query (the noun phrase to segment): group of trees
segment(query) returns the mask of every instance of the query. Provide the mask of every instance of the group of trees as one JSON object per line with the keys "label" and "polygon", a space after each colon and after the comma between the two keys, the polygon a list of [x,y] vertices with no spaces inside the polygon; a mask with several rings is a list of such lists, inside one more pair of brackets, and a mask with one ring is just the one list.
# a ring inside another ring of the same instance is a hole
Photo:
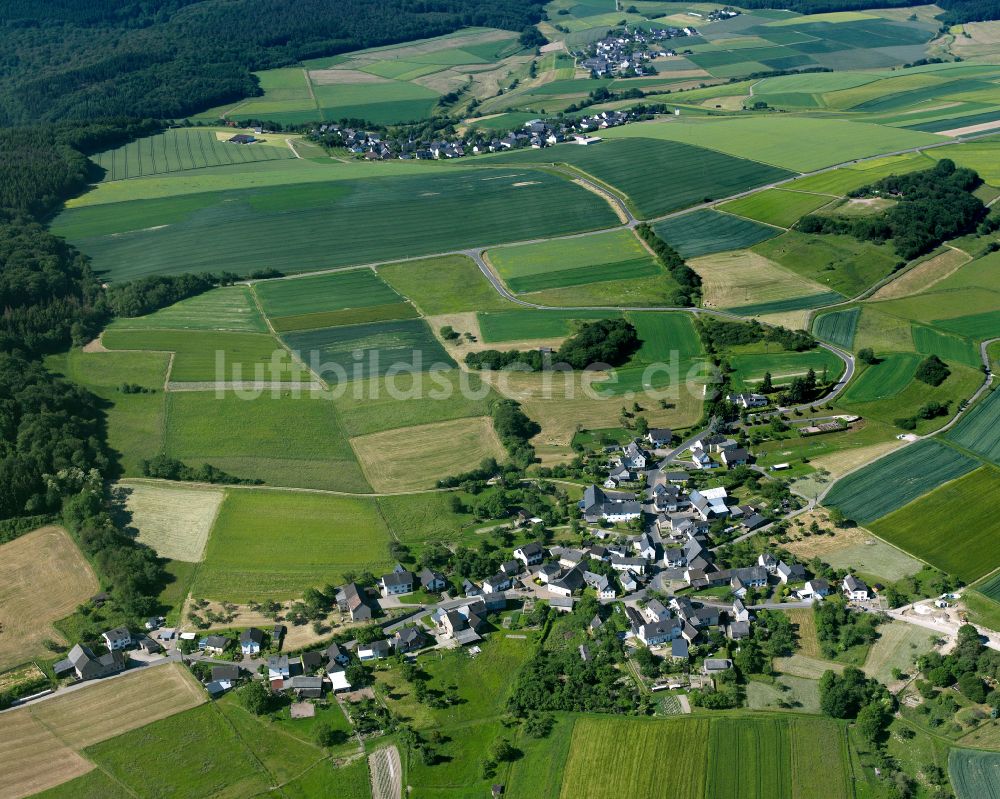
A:
{"label": "group of trees", "polygon": [[873,643],[879,636],[877,628],[881,621],[880,617],[872,614],[852,612],[842,597],[834,596],[815,606],[814,610],[817,635],[824,657],[832,659],[854,647]]}
{"label": "group of trees", "polygon": [[147,477],[183,481],[187,481],[234,485],[241,484],[262,484],[263,480],[255,479],[245,479],[233,476],[218,468],[206,463],[197,468],[189,466],[178,460],[163,454],[159,454],[150,459],[141,460],[140,468],[143,476]]}
{"label": "group of trees", "polygon": [[881,214],[851,218],[838,216],[808,215],[799,220],[798,229],[806,233],[850,234],[859,239],[880,243],[891,240],[899,256],[906,261],[928,252],[950,238],[972,232],[985,218],[988,212],[981,200],[972,193],[981,183],[979,175],[971,169],[959,168],[949,159],[942,159],[931,169],[900,175],[892,175],[851,192],[851,197],[892,197],[899,201]]}
{"label": "group of trees", "polygon": [[656,234],[652,227],[645,223],[641,223],[635,229],[636,233],[653,251],[660,262],[680,286],[670,300],[672,304],[679,306],[696,306],[701,299],[701,279],[697,272],[690,268],[680,254]]}
{"label": "group of trees", "polygon": [[6,57],[0,65],[0,125],[68,119],[96,119],[118,116],[175,118],[261,92],[252,71],[290,65],[300,60],[439,35],[472,25],[520,31],[542,19],[541,0],[499,0],[486,4],[468,0],[384,0],[374,4],[356,0],[301,0],[295,3],[273,0],[159,0],[152,1],[114,0],[83,4],[64,1],[27,4],[5,0],[0,5],[0,38],[4,40]]}
{"label": "group of trees", "polygon": [[834,718],[857,718],[862,709],[871,704],[876,703],[891,707],[892,699],[886,688],[876,680],[867,678],[861,670],[852,666],[847,666],[840,675],[831,670],[824,673],[820,680],[820,706],[823,713]]}
{"label": "group of trees", "polygon": [[513,350],[507,351],[487,350],[469,353],[466,357],[466,362],[471,368],[497,370],[515,368],[520,371],[540,371],[544,369],[567,367],[576,370],[582,370],[592,366],[618,366],[624,364],[640,345],[635,327],[625,319],[602,319],[582,324],[574,334],[565,340],[548,361],[540,350],[523,351]]}
{"label": "group of trees", "polygon": [[744,322],[730,321],[700,314],[695,321],[701,337],[709,352],[716,353],[723,352],[727,347],[762,342],[770,342],[778,345],[785,351],[806,351],[816,347],[816,341],[810,334],[803,330],[794,331],[780,326],[766,326],[755,320]]}
{"label": "group of trees", "polygon": [[976,703],[986,703],[1000,711],[1000,691],[994,687],[1000,679],[1000,652],[987,648],[982,644],[978,632],[974,626],[967,624],[959,628],[956,646],[947,656],[935,651],[925,654],[917,662],[930,688],[921,685],[922,693],[930,697],[937,695],[934,689],[946,688],[954,686],[969,700]]}

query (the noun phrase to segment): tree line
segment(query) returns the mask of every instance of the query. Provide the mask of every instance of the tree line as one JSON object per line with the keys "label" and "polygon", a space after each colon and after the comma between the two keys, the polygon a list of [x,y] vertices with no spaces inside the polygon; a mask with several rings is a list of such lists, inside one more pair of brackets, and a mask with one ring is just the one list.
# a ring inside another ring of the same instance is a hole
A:
{"label": "tree line", "polygon": [[472,368],[497,370],[514,367],[521,371],[539,371],[556,366],[565,365],[575,370],[582,370],[597,364],[619,366],[625,363],[641,344],[634,326],[625,319],[604,319],[585,323],[556,350],[547,361],[544,353],[539,350],[522,351],[516,350],[505,351],[489,350],[469,353],[464,361]]}

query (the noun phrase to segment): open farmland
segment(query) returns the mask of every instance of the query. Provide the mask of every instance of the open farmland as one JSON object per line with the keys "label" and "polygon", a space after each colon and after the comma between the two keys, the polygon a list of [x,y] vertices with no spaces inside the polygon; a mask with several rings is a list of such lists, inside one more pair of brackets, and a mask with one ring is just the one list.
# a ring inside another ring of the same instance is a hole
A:
{"label": "open farmland", "polygon": [[378,274],[398,292],[412,302],[426,315],[434,315],[461,312],[494,310],[513,307],[512,303],[501,296],[489,282],[472,259],[462,255],[454,255],[435,258],[382,265],[377,270]]}
{"label": "open farmland", "polygon": [[863,524],[867,524],[892,512],[939,486],[964,475],[976,468],[977,462],[934,440],[923,440],[892,453],[839,480],[822,500],[825,505],[838,508],[845,516]]}
{"label": "open farmland", "polygon": [[577,322],[594,319],[615,318],[621,314],[614,311],[578,310],[555,311],[540,311],[520,309],[490,313],[477,314],[483,341],[491,343],[537,339],[548,339],[569,336],[573,331]]}
{"label": "open farmland", "polygon": [[37,657],[52,657],[44,645],[46,639],[63,640],[52,626],[53,622],[69,614],[98,590],[99,585],[92,569],[68,534],[60,527],[43,527],[0,546],[0,670]]}
{"label": "open farmland", "polygon": [[[655,136],[647,139],[622,138],[584,147],[568,144],[537,150],[526,150],[489,159],[490,163],[566,163],[613,187],[626,196],[640,216],[649,218],[714,199],[721,199],[743,191],[792,176],[788,171],[754,161],[752,155],[736,158],[698,146],[696,140],[687,144],[658,140]],[[631,125],[614,130],[622,131],[627,128],[648,129],[645,125]]]}
{"label": "open farmland", "polygon": [[92,764],[60,740],[54,732],[41,724],[24,709],[4,714],[3,719],[4,734],[0,737],[0,759],[4,764],[4,784],[0,794],[5,799],[20,799],[87,773],[94,768]]}
{"label": "open farmland", "polygon": [[[456,365],[422,319],[414,319],[345,326],[285,334],[283,338],[287,345],[324,380],[332,385],[384,375],[391,370],[420,371],[452,367]],[[362,359],[354,357],[357,352],[363,353]]]}
{"label": "open farmland", "polygon": [[830,202],[829,197],[809,193],[776,189],[769,189],[741,198],[719,205],[720,210],[767,224],[788,228],[803,216],[814,211]]}
{"label": "open farmland", "polygon": [[709,209],[701,209],[685,215],[669,218],[653,224],[654,231],[685,258],[692,258],[717,252],[747,248],[780,234],[781,230],[730,214],[725,214]]}
{"label": "open farmland", "polygon": [[885,684],[893,683],[893,670],[898,669],[905,674],[913,674],[916,659],[932,649],[933,632],[924,628],[901,621],[893,621],[879,628],[879,637],[872,646],[863,667],[865,673]]}
{"label": "open farmland", "polygon": [[985,582],[977,586],[976,590],[992,601],[1000,603],[1000,572]]}
{"label": "open farmland", "polygon": [[957,576],[966,582],[972,582],[1000,566],[1000,555],[995,544],[1000,531],[1000,475],[993,467],[983,467],[950,483],[941,486],[870,525],[873,532],[940,569]]}
{"label": "open farmland", "polygon": [[923,324],[912,323],[912,337],[916,351],[924,355],[935,354],[947,361],[955,361],[973,367],[978,366],[981,362],[977,347],[970,339]]}
{"label": "open farmland", "polygon": [[494,431],[489,416],[446,421],[370,434],[351,439],[351,443],[368,481],[376,492],[393,492],[433,487],[438,479],[467,470],[470,464],[476,464],[486,458],[503,461],[505,451]]}
{"label": "open farmland", "polygon": [[370,269],[358,269],[286,280],[263,281],[255,284],[254,290],[275,330],[282,332],[416,317],[417,313],[413,306],[406,302]]}
{"label": "open farmland", "polygon": [[948,767],[950,777],[958,799],[1000,799],[1000,753],[953,748],[949,754]]}
{"label": "open farmland", "polygon": [[229,391],[220,398],[211,392],[173,392],[168,394],[166,454],[190,464],[208,463],[240,478],[262,480],[271,485],[359,492],[367,492],[369,488],[344,434],[332,402],[328,398],[304,393],[298,397],[287,390],[280,393],[265,392],[251,399]]}
{"label": "open farmland", "polygon": [[141,483],[121,483],[129,516],[127,527],[136,530],[138,540],[152,547],[161,557],[188,562],[200,561],[219,507],[224,495],[222,490]]}
{"label": "open farmland", "polygon": [[622,279],[656,276],[663,282],[672,282],[649,252],[632,232],[623,230],[585,237],[552,240],[512,247],[492,249],[487,253],[490,262],[511,289],[516,292],[530,292],[553,288]]}
{"label": "open farmland", "polygon": [[792,799],[809,799],[809,797],[822,796],[832,799],[847,799],[854,795],[850,785],[853,777],[847,750],[845,733],[836,723],[827,719],[796,718],[789,721],[789,738],[791,747]]}
{"label": "open farmland", "polygon": [[688,265],[702,277],[703,306],[711,308],[735,309],[745,315],[765,313],[771,310],[793,310],[811,307],[840,299],[840,295],[826,291],[824,287],[803,278],[749,250],[735,250],[692,259]]}
{"label": "open farmland", "polygon": [[371,262],[610,227],[618,221],[606,200],[562,177],[536,170],[455,168],[444,170],[431,166],[420,174],[379,177],[368,172],[368,178],[216,192],[129,202],[127,210],[117,203],[69,209],[54,222],[54,231],[70,239],[93,258],[95,269],[118,281],[148,275],[215,270],[222,263],[262,263],[289,273]]}
{"label": "open farmland", "polygon": [[752,159],[786,169],[805,172],[852,160],[939,142],[941,138],[931,134],[844,120],[801,117],[779,117],[767,116],[731,118],[682,116],[676,119],[640,123],[617,128],[602,133],[607,139],[632,138],[664,139],[713,149],[737,157]]}
{"label": "open farmland", "polygon": [[913,378],[917,366],[921,359],[916,353],[890,353],[880,357],[877,364],[867,366],[860,376],[855,380],[844,394],[842,401],[847,404],[873,401],[888,398],[902,391]]}
{"label": "open farmland", "polygon": [[273,135],[261,142],[245,145],[226,142],[232,131],[217,135],[215,131],[195,128],[174,128],[155,135],[133,141],[116,149],[97,154],[92,158],[105,172],[103,180],[110,181],[217,166],[294,158],[294,155],[282,139]]}
{"label": "open farmland", "polygon": [[655,796],[665,783],[670,785],[671,796],[677,799],[701,799],[705,794],[705,769],[708,752],[709,720],[664,720],[581,717],[575,722],[560,795],[561,799],[606,799],[613,796]]}
{"label": "open farmland", "polygon": [[173,383],[196,382],[311,382],[311,377],[306,369],[294,362],[273,336],[265,334],[197,331],[185,330],[129,330],[111,327],[102,334],[102,342],[108,349],[175,353],[168,378]]}
{"label": "open farmland", "polygon": [[306,588],[340,581],[344,572],[378,571],[388,565],[389,533],[371,499],[258,490],[229,490],[220,510],[202,563],[197,572],[192,589],[192,596],[237,602],[270,599],[282,600],[299,597]]}
{"label": "open farmland", "polygon": [[165,330],[214,330],[240,332],[267,332],[267,327],[258,310],[248,287],[244,286],[230,286],[218,288],[184,300],[147,315],[139,317],[120,318],[111,323],[114,329],[138,330],[142,329]]}
{"label": "open farmland", "polygon": [[709,748],[707,794],[715,799],[739,799],[747,794],[778,799],[791,796],[791,761],[788,725],[780,719],[712,719]]}
{"label": "open farmland", "polygon": [[851,350],[854,341],[858,320],[861,313],[860,305],[848,309],[829,312],[818,316],[813,324],[813,332],[817,337],[830,343]]}
{"label": "open farmland", "polygon": [[787,383],[795,376],[805,376],[810,368],[816,371],[817,377],[821,377],[825,368],[829,379],[833,380],[844,370],[843,361],[828,350],[821,348],[800,352],[785,352],[737,354],[729,356],[729,360],[734,370],[734,378],[747,386],[762,380],[766,372],[770,372],[775,385]]}

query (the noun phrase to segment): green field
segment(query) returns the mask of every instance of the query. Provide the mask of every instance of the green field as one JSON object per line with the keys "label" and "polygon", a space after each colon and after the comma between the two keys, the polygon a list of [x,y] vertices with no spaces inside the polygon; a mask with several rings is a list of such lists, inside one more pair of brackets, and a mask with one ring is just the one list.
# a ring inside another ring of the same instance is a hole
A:
{"label": "green field", "polygon": [[398,292],[412,302],[426,315],[513,308],[512,303],[502,297],[489,282],[472,259],[460,254],[435,258],[389,264],[377,267],[378,274]]}
{"label": "green field", "polygon": [[323,396],[305,393],[297,399],[286,390],[277,395],[267,391],[250,400],[229,391],[221,399],[211,392],[172,392],[167,395],[167,425],[165,450],[168,455],[193,465],[207,462],[235,476],[262,480],[271,485],[362,492],[370,490],[356,461],[331,401]]}
{"label": "green field", "polygon": [[933,325],[958,334],[978,341],[995,337],[1000,327],[1000,311],[988,311],[988,312],[948,319],[933,321]]}
{"label": "green field", "polygon": [[914,322],[912,326],[912,335],[915,347],[918,352],[925,355],[934,354],[947,361],[955,361],[973,367],[981,365],[977,347],[971,340],[936,328]]}
{"label": "green field", "polygon": [[964,416],[958,424],[945,434],[946,438],[960,446],[1000,465],[1000,393],[994,389]]}
{"label": "green field", "polygon": [[671,281],[651,254],[630,231],[621,230],[590,236],[553,240],[511,247],[492,249],[487,253],[488,259],[513,292],[521,293],[568,286],[658,275],[663,282]]}
{"label": "green field", "polygon": [[[169,356],[163,353],[141,353],[125,352],[87,353],[74,349],[64,355],[50,357],[45,361],[48,369],[63,374],[107,402],[106,410],[108,444],[120,457],[119,467],[124,474],[139,475],[141,460],[153,457],[161,451],[164,439],[165,395],[162,389],[166,374]],[[155,393],[124,394],[117,389],[124,383],[131,383],[155,390]]]}
{"label": "green field", "polygon": [[197,572],[192,589],[193,596],[237,602],[290,599],[300,596],[306,588],[339,582],[345,572],[378,571],[389,565],[389,532],[373,501],[369,499],[257,490],[230,490],[227,494],[213,528],[203,562]]}
{"label": "green field", "polygon": [[798,219],[830,202],[830,198],[814,194],[778,189],[768,189],[762,192],[719,205],[720,210],[768,224],[787,228],[794,224]]}
{"label": "green field", "polygon": [[[617,189],[628,197],[639,216],[650,218],[713,199],[721,199],[757,186],[790,177],[790,172],[750,160],[754,157],[736,158],[698,146],[696,140],[687,144],[658,140],[654,137],[602,141],[585,147],[567,144],[539,150],[526,150],[491,158],[490,163],[566,163]],[[646,125],[626,126],[649,130]]]}
{"label": "green field", "polygon": [[813,332],[815,336],[837,346],[847,349],[852,349],[861,310],[860,305],[850,308],[826,313],[817,317],[813,324]]}
{"label": "green field", "polygon": [[327,120],[362,119],[375,124],[391,124],[425,119],[432,114],[440,94],[419,84],[390,79],[386,82],[324,85],[314,82],[313,88],[322,118]]}
{"label": "green field", "polygon": [[670,218],[653,224],[654,231],[686,259],[723,251],[747,248],[781,234],[779,229],[729,214],[725,214],[709,209],[701,209],[685,215]]}
{"label": "green field", "polygon": [[273,280],[256,283],[253,288],[275,330],[285,332],[364,323],[414,318],[418,315],[416,309],[406,302],[370,269],[358,269],[297,278],[293,280]]}
{"label": "green field", "polygon": [[294,363],[272,335],[252,333],[211,332],[179,330],[126,330],[113,327],[103,333],[102,342],[109,350],[140,350],[175,353],[170,373],[170,382],[202,382],[259,380],[270,381],[307,381],[311,379],[305,369]]}
{"label": "green field", "polygon": [[867,366],[861,374],[851,385],[843,396],[842,401],[848,404],[852,403],[867,402],[888,398],[902,391],[913,378],[916,368],[921,358],[913,353],[890,353],[879,357],[879,363]]}
{"label": "green field", "polygon": [[957,799],[1000,799],[1000,754],[996,753],[953,748],[949,754],[948,769]]}
{"label": "green field", "polygon": [[283,336],[284,342],[327,382],[332,385],[384,375],[391,370],[418,371],[455,367],[455,363],[434,336],[426,322],[421,319],[411,319],[289,333]]}
{"label": "green field", "polygon": [[770,371],[774,383],[778,385],[790,382],[794,376],[805,376],[811,367],[821,380],[825,367],[828,379],[833,380],[844,370],[843,361],[828,350],[821,348],[816,349],[802,352],[785,352],[736,354],[730,355],[728,359],[734,370],[733,375],[736,381],[746,386],[762,380],[765,373]]}
{"label": "green field", "polygon": [[989,599],[1000,604],[1000,572],[987,581],[976,587],[977,591]]}
{"label": "green field", "polygon": [[[134,141],[115,149],[97,154],[91,158],[105,171],[103,181],[114,181],[144,176],[217,166],[294,158],[294,154],[280,137],[269,136],[262,142],[245,145],[229,143],[217,137],[215,131],[195,128],[178,128]],[[225,132],[227,139],[233,132]]]}
{"label": "green field", "polygon": [[837,482],[822,501],[824,505],[838,508],[845,516],[865,525],[887,515],[941,485],[964,475],[976,468],[977,462],[934,440],[923,440],[896,451],[848,475]]}
{"label": "green field", "polygon": [[614,226],[618,219],[605,200],[561,177],[536,170],[529,171],[458,168],[445,170],[432,166],[420,174],[333,181],[214,192],[73,208],[59,216],[52,227],[93,258],[95,270],[121,281],[149,274],[212,271],[233,263],[255,263],[291,273],[455,250],[476,245],[496,244]]}
{"label": "green field", "polygon": [[843,120],[771,115],[739,118],[700,118],[692,116],[628,125],[603,132],[605,138],[649,138],[670,140],[710,148],[738,157],[754,159],[786,169],[805,172],[857,159],[942,141],[940,137],[926,133]]}
{"label": "green field", "polygon": [[807,278],[847,297],[853,297],[891,273],[898,260],[891,246],[861,242],[849,236],[833,235],[809,235],[793,230],[754,246],[754,251]]}
{"label": "green field", "polygon": [[792,789],[790,744],[787,724],[778,719],[712,719],[709,745],[707,795],[717,799],[740,799],[746,796],[772,797],[776,799],[791,799]]}
{"label": "green field", "polygon": [[600,319],[616,317],[621,314],[614,311],[549,311],[513,310],[478,314],[478,318],[483,341],[491,343],[524,340],[554,338],[567,336],[574,330],[574,322],[591,319]]}
{"label": "green field", "polygon": [[634,357],[636,361],[646,363],[667,362],[676,354],[683,361],[703,353],[703,347],[693,324],[691,315],[683,313],[641,312],[630,312],[628,318],[636,328],[637,334],[642,343]]}
{"label": "green field", "polygon": [[951,483],[940,487],[870,525],[873,533],[935,566],[970,583],[1000,566],[1000,555],[995,544],[1000,531],[1000,472],[985,466]]}
{"label": "green field", "polygon": [[116,319],[111,329],[157,329],[217,330],[241,332],[267,332],[267,327],[256,306],[249,288],[244,285],[218,288],[184,300],[145,316]]}

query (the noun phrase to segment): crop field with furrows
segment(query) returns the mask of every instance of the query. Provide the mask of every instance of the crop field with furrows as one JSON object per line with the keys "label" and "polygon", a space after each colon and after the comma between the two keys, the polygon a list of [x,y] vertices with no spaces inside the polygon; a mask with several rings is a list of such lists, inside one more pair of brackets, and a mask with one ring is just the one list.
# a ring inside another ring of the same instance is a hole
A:
{"label": "crop field with furrows", "polygon": [[251,400],[230,392],[220,399],[212,392],[174,392],[168,394],[166,454],[195,466],[207,462],[237,477],[262,480],[271,485],[363,492],[369,489],[339,422],[332,402],[325,398],[316,398],[305,392],[298,399],[286,390],[275,396],[268,390]]}
{"label": "crop field with furrows", "polygon": [[434,336],[426,322],[420,319],[365,324],[290,333],[283,335],[284,342],[307,364],[331,385],[385,375],[389,370],[420,371],[454,367],[455,363]]}
{"label": "crop field with furrows", "polygon": [[832,488],[823,500],[825,506],[838,508],[845,516],[865,525],[879,519],[946,483],[967,474],[980,466],[978,462],[935,440],[923,440],[892,453],[841,479]]}
{"label": "crop field with furrows", "polygon": [[787,723],[782,719],[712,719],[710,736],[706,794],[714,799],[738,799],[747,795],[790,799],[792,785],[790,743]]}
{"label": "crop field with furrows", "polygon": [[591,283],[657,275],[665,282],[670,280],[651,254],[630,231],[621,230],[592,236],[545,241],[540,243],[493,249],[485,255],[513,292],[526,292]]}
{"label": "crop field with furrows", "polygon": [[345,572],[378,571],[388,565],[389,533],[372,499],[259,490],[229,490],[221,508],[191,590],[194,596],[241,603],[253,600],[297,598],[306,588],[339,582]]}
{"label": "crop field with furrows", "polygon": [[153,548],[161,557],[188,562],[200,561],[219,507],[223,498],[223,490],[138,483],[121,483],[117,485],[125,495],[125,506],[129,515],[126,526],[137,531],[137,539]]}
{"label": "crop field with furrows", "polygon": [[781,189],[767,189],[767,190],[719,205],[720,210],[767,224],[788,228],[803,216],[816,210],[830,202],[830,198],[822,195]]}
{"label": "crop field with furrows", "polygon": [[419,318],[419,313],[414,306],[406,302],[398,302],[382,305],[378,305],[279,318],[272,320],[272,326],[279,333],[380,322],[385,322]]}
{"label": "crop field with furrows", "polygon": [[943,139],[936,135],[845,120],[782,116],[727,118],[700,118],[690,117],[632,124],[601,132],[605,139],[644,138],[671,140],[720,151],[736,157],[752,159],[784,169],[805,172],[853,160],[938,142]]}
{"label": "crop field with furrows", "polygon": [[612,227],[618,218],[605,199],[562,177],[535,170],[458,168],[440,171],[432,167],[421,174],[219,191],[184,196],[80,207],[68,210],[54,222],[54,231],[70,239],[93,258],[95,269],[118,281],[150,274],[211,271],[221,263],[252,262],[294,273],[467,248]]}
{"label": "crop field with furrows", "polygon": [[888,398],[902,391],[913,378],[917,365],[922,359],[914,353],[890,353],[879,357],[879,363],[867,366],[862,374],[855,380],[844,394],[842,401],[846,403],[866,402]]}
{"label": "crop field with furrows", "polygon": [[43,644],[47,639],[62,640],[51,624],[67,615],[96,592],[99,585],[92,569],[65,530],[57,527],[45,527],[22,536],[0,546],[0,671],[37,657],[46,658],[52,656]]}
{"label": "crop field with furrows", "polygon": [[1000,754],[996,753],[955,748],[949,753],[948,769],[951,780],[958,799],[1000,799]]}
{"label": "crop field with furrows", "polygon": [[548,339],[567,336],[573,332],[576,322],[596,319],[615,318],[621,315],[618,311],[580,311],[574,310],[556,311],[512,310],[477,314],[483,341],[493,343],[537,339]]}
{"label": "crop field with furrows", "polygon": [[688,214],[663,220],[653,225],[654,231],[685,258],[690,258],[712,254],[717,252],[747,248],[781,234],[780,229],[737,216],[722,213],[709,209],[701,209]]}
{"label": "crop field with furrows", "polygon": [[817,337],[837,346],[851,350],[854,340],[861,308],[857,306],[848,309],[835,311],[823,314],[817,317],[813,324],[813,332]]}
{"label": "crop field with furrows", "polygon": [[1000,328],[1000,311],[988,311],[982,313],[948,319],[934,321],[930,324],[943,329],[978,341],[995,338]]}
{"label": "crop field with furrows", "polygon": [[697,145],[697,141],[682,143],[653,138],[610,140],[587,146],[566,144],[540,150],[526,150],[489,159],[489,163],[566,163],[615,188],[627,196],[640,216],[650,218],[713,199],[718,199],[791,176],[787,171],[752,160],[752,155],[736,158]]}
{"label": "crop field with furrows", "polygon": [[112,329],[155,329],[160,330],[171,329],[214,330],[240,332],[267,332],[267,327],[259,312],[248,287],[244,286],[231,286],[218,288],[184,300],[145,316],[116,319],[111,325]]}
{"label": "crop field with furrows", "polygon": [[267,280],[254,283],[254,290],[261,303],[262,308],[269,318],[296,317],[321,312],[390,304],[401,300],[400,296],[394,291],[369,268],[344,271],[296,278],[291,280]]}
{"label": "crop field with furrows", "polygon": [[487,458],[503,461],[505,451],[494,431],[490,417],[479,417],[436,422],[424,425],[373,433],[351,439],[351,444],[370,484],[376,492],[394,492],[434,487],[437,480],[467,470],[469,464],[476,464]]}
{"label": "crop field with furrows", "polygon": [[171,382],[248,381],[259,380],[268,381],[309,382],[311,377],[306,369],[292,361],[289,355],[274,337],[266,334],[175,330],[130,330],[111,328],[102,335],[102,343],[110,350],[135,350],[175,353],[169,377]]}
{"label": "crop field with furrows", "polygon": [[97,154],[91,158],[105,171],[103,181],[114,181],[151,175],[225,165],[294,158],[294,155],[282,139],[275,135],[269,135],[264,141],[246,145],[225,142],[235,131],[226,132],[218,135],[213,130],[181,128],[168,130],[162,133],[131,142],[116,149]]}
{"label": "crop field with furrows", "polygon": [[994,389],[981,400],[961,419],[957,425],[946,433],[945,437],[956,444],[985,458],[1000,466],[1000,391]]}
{"label": "crop field with furrows", "polygon": [[754,246],[753,251],[806,278],[846,297],[853,297],[891,273],[899,261],[890,245],[877,245],[844,235],[811,235],[792,230]]}
{"label": "crop field with furrows", "polygon": [[995,602],[1000,603],[1000,572],[993,577],[976,587],[977,591]]}
{"label": "crop field with furrows", "polygon": [[791,749],[792,799],[805,799],[820,795],[834,799],[848,799],[854,795],[850,784],[852,779],[850,763],[844,731],[836,723],[826,719],[794,718],[788,724]]}
{"label": "crop field with furrows", "polygon": [[815,370],[817,377],[821,380],[825,368],[829,380],[834,380],[843,370],[843,361],[828,350],[821,348],[802,352],[787,352],[736,354],[729,356],[730,363],[734,370],[733,375],[737,380],[745,385],[751,385],[761,380],[766,372],[771,372],[773,382],[777,385],[789,383],[793,377],[806,375],[809,369]]}
{"label": "crop field with furrows", "polygon": [[947,361],[952,361],[975,367],[981,364],[977,345],[970,339],[925,325],[912,323],[912,338],[917,352],[926,355],[934,354]]}
{"label": "crop field with furrows", "polygon": [[[560,794],[561,799],[606,799],[613,796],[655,796],[665,784],[670,784],[670,795],[679,799],[701,799],[705,794],[705,770],[708,751],[709,721],[690,719],[676,720],[581,717],[575,721]],[[731,752],[725,762],[731,763]]]}
{"label": "crop field with furrows", "polygon": [[636,362],[647,363],[665,362],[676,354],[683,361],[689,360],[703,354],[702,344],[692,322],[692,315],[685,313],[642,312],[629,312],[628,319],[636,328],[637,334],[642,343],[632,359]]}
{"label": "crop field with furrows", "polygon": [[849,192],[892,174],[903,174],[932,167],[934,163],[932,159],[921,153],[911,154],[874,159],[797,179],[785,185],[784,188],[790,191],[812,192],[839,197],[844,196]]}
{"label": "crop field with furrows", "polygon": [[[748,308],[769,309],[773,312],[811,307],[839,299],[840,295],[834,295],[834,300],[825,299],[831,295],[824,287],[799,276],[748,249],[719,253],[690,260],[688,265],[702,277],[703,306],[707,308]],[[746,313],[767,313],[766,309]]]}

